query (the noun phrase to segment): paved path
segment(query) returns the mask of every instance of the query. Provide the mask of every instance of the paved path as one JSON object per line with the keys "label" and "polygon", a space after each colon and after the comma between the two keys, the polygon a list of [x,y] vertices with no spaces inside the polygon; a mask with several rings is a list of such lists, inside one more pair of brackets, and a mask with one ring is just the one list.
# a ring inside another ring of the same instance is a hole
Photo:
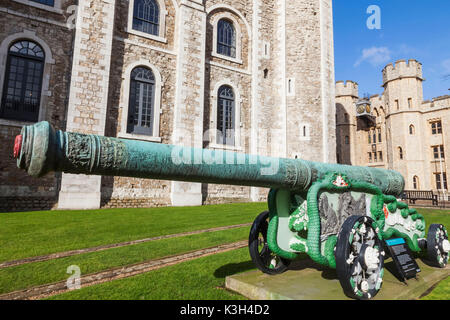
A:
{"label": "paved path", "polygon": [[[246,241],[240,241],[238,242],[230,243],[182,254],[176,255],[127,266],[124,266],[109,270],[87,275],[81,277],[81,288],[118,279],[129,277],[165,267],[194,259],[245,247],[249,243]],[[66,281],[61,281],[56,283],[35,287],[0,295],[0,300],[32,300],[44,298],[69,291]]]}
{"label": "paved path", "polygon": [[242,227],[249,226],[253,223],[247,223],[243,224],[219,227],[174,234],[160,236],[130,241],[113,244],[104,245],[88,248],[73,250],[45,255],[38,256],[4,262],[0,264],[0,269],[24,264],[44,261],[87,253],[101,251],[109,249],[133,245],[141,243],[164,239],[174,238],[179,237],[190,235],[199,234],[207,232],[212,232],[232,229]]}
{"label": "paved path", "polygon": [[[225,277],[225,287],[252,300],[343,300],[350,299],[344,294],[335,269],[330,269],[317,264],[310,259],[305,259],[292,263],[288,271],[284,273],[272,276],[263,273],[258,270],[241,273]],[[385,270],[382,287],[378,294],[373,298],[377,300],[402,300],[417,299],[426,295],[441,281],[447,278],[450,274],[450,264],[445,268],[439,268],[431,267],[425,260],[415,259],[421,270],[416,279],[409,279],[406,285],[395,276],[397,271],[391,257],[385,261]]]}

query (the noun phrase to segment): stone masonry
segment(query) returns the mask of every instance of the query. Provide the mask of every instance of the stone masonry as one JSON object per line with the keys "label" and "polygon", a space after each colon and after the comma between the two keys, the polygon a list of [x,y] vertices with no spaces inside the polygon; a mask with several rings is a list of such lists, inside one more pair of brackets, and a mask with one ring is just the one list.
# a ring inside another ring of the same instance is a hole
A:
{"label": "stone masonry", "polygon": [[[336,162],[335,96],[332,18],[331,0],[309,0],[293,1],[271,0],[157,0],[160,28],[156,36],[134,30],[131,22],[135,0],[55,0],[54,6],[37,5],[31,0],[4,0],[0,6],[0,87],[3,87],[9,45],[17,38],[33,40],[48,50],[44,80],[40,119],[49,121],[58,129],[154,142],[233,151],[289,158],[300,157],[308,160]],[[176,205],[196,205],[217,203],[266,200],[268,189],[259,188],[151,180],[135,178],[50,174],[40,179],[33,179],[16,169],[11,150],[14,137],[27,122],[0,119],[1,144],[0,167],[0,211],[60,208],[79,209],[106,207],[142,207]],[[126,128],[129,107],[131,70],[140,66],[151,69],[155,77],[155,132],[149,136],[128,133]],[[216,142],[218,88],[224,84],[232,87],[235,97],[235,145],[221,145]],[[236,56],[232,58],[217,54],[217,23],[221,18],[232,22],[236,35]]]}

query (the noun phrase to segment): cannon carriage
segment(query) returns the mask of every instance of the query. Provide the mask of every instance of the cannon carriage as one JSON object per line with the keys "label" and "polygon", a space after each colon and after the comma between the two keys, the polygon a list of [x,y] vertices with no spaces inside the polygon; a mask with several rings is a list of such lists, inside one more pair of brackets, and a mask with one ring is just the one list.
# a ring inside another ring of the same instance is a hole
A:
{"label": "cannon carriage", "polygon": [[82,174],[136,177],[156,179],[263,187],[270,188],[268,196],[268,210],[258,215],[251,228],[249,238],[249,250],[251,258],[258,269],[267,274],[277,274],[285,271],[291,262],[305,254],[319,264],[336,269],[342,288],[348,296],[358,299],[369,299],[375,296],[381,288],[384,274],[385,240],[395,237],[404,239],[410,250],[414,252],[426,251],[430,260],[438,267],[445,267],[448,261],[449,244],[447,232],[442,224],[432,224],[425,239],[425,217],[396,199],[403,193],[404,179],[398,172],[376,168],[321,163],[302,160],[258,156],[219,150],[201,149],[85,134],[55,131],[48,122],[40,122],[31,126],[25,126],[16,140],[14,151],[18,167],[25,170],[32,176],[39,177],[53,171]]}

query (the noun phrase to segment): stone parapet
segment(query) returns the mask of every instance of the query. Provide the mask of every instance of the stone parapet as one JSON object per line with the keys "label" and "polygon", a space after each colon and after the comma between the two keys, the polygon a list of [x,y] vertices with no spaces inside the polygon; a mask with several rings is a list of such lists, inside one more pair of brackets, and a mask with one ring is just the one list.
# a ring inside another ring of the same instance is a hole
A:
{"label": "stone parapet", "polygon": [[417,78],[423,80],[422,68],[422,64],[416,60],[411,59],[407,61],[405,60],[399,60],[395,62],[395,65],[391,63],[387,64],[382,72],[383,80],[383,87],[389,82],[393,80],[405,78]]}

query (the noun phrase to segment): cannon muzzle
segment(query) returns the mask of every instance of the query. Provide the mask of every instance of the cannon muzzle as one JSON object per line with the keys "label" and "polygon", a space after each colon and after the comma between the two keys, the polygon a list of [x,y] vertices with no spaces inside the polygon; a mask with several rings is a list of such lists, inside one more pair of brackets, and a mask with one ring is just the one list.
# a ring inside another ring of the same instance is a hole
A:
{"label": "cannon muzzle", "polygon": [[349,179],[371,183],[379,187],[384,194],[398,196],[403,192],[404,179],[398,172],[384,169],[312,162],[303,160],[260,156],[219,150],[195,148],[86,134],[64,132],[55,129],[46,121],[23,127],[15,142],[14,151],[18,167],[27,171],[31,176],[40,177],[52,171],[78,174],[120,176],[169,180],[275,188],[281,188],[296,191],[306,191],[314,181],[322,178],[329,172],[336,172],[346,175]]}

